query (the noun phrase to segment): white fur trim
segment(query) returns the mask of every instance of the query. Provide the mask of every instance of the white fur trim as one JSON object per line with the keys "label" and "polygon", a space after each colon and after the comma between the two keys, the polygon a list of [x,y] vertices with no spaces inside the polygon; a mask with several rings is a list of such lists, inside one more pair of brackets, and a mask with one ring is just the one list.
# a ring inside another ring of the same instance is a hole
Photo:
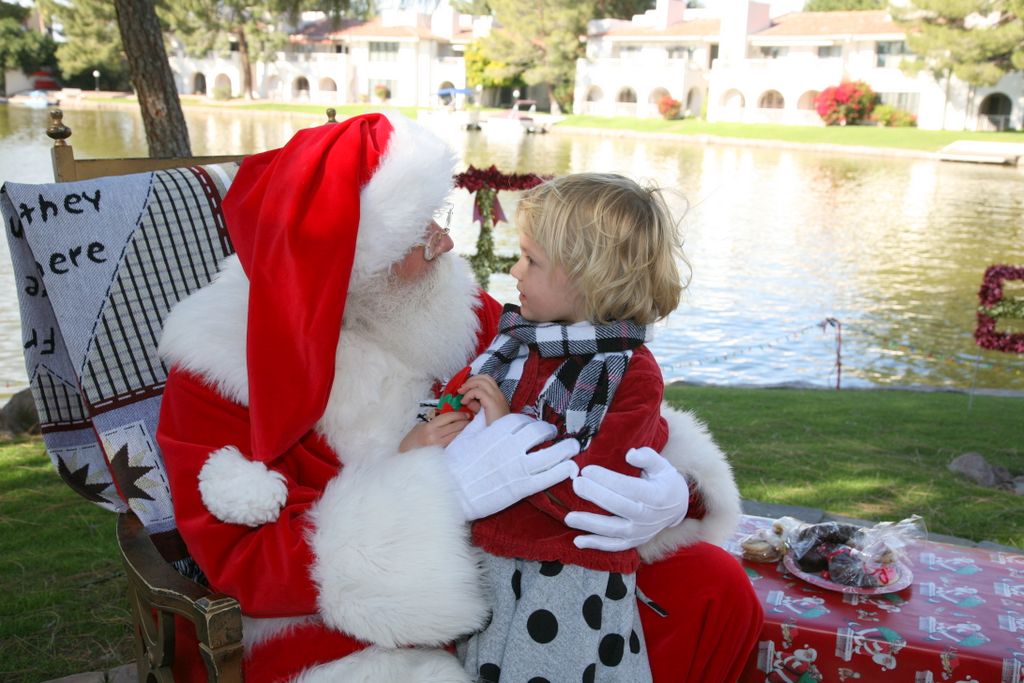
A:
{"label": "white fur trim", "polygon": [[204,378],[224,397],[242,405],[248,406],[248,383],[246,359],[246,338],[249,283],[237,256],[233,255],[222,260],[219,273],[211,283],[175,305],[166,320],[159,345],[159,353],[169,366],[173,365]]}
{"label": "white fur trim", "polygon": [[309,513],[314,529],[310,537],[314,558],[311,574],[319,587],[319,609],[327,625],[365,641],[388,647],[407,645],[438,646],[481,627],[488,612],[476,552],[469,543],[468,527],[464,524],[440,447],[428,447],[405,453],[362,458],[355,464],[344,467]]}
{"label": "white fur trim", "polygon": [[241,524],[254,527],[276,520],[287,498],[287,488],[283,475],[267,468],[263,462],[247,460],[235,446],[226,446],[212,453],[199,472],[198,484],[203,503],[216,518],[226,523]]}
{"label": "white fur trim", "polygon": [[741,517],[740,497],[729,465],[723,453],[714,442],[705,425],[691,413],[678,411],[663,403],[661,413],[668,423],[669,439],[661,454],[682,473],[688,482],[695,481],[704,503],[706,514],[702,520],[686,519],[680,524],[662,531],[653,539],[637,548],[644,562],[653,562],[670,554],[680,547],[700,541],[722,544],[732,535]]}
{"label": "white fur trim", "polygon": [[452,189],[456,158],[451,148],[431,131],[396,112],[390,112],[385,115],[394,128],[389,139],[388,148],[371,178],[361,191],[359,224],[355,259],[350,287],[368,276],[386,269],[399,260],[421,239],[435,211],[442,205]]}
{"label": "white fur trim", "polygon": [[[386,303],[386,296],[372,291],[350,291],[345,322],[336,358],[336,372],[327,407],[316,427],[347,465],[381,453],[394,454],[403,436],[416,424],[416,404],[432,395],[430,389],[435,379],[450,377],[465,365],[475,349],[479,322],[475,309],[477,288],[466,261],[451,254],[446,254],[434,263],[437,277],[436,288],[397,297],[403,302],[398,309]],[[351,396],[364,396],[363,401],[352,401]],[[373,393],[367,396],[366,387],[374,387]],[[381,314],[384,307],[389,309],[386,316]]]}
{"label": "white fur trim", "polygon": [[393,650],[371,647],[338,660],[307,669],[294,679],[293,683],[469,683],[471,679],[451,654],[441,650],[403,649]]}

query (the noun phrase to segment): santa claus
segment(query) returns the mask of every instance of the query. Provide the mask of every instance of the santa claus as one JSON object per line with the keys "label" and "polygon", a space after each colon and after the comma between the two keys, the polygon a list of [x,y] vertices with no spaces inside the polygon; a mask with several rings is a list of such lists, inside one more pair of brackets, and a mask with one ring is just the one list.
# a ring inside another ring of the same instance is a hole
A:
{"label": "santa claus", "polygon": [[[452,241],[431,218],[450,193],[455,157],[441,140],[399,115],[370,114],[299,132],[285,147],[250,157],[243,163],[223,204],[226,224],[237,253],[225,261],[216,280],[173,308],[159,348],[169,367],[158,436],[168,468],[178,528],[213,589],[238,598],[243,616],[246,681],[468,681],[448,645],[487,620],[487,598],[466,522],[492,513],[578,473],[566,443],[529,453],[552,434],[522,415],[511,415],[484,429],[468,430],[449,443],[400,452],[401,440],[416,423],[418,404],[492,340],[501,306],[475,286],[466,262],[451,253]],[[729,536],[739,514],[738,494],[722,454],[693,416],[667,410],[671,440],[641,478],[586,471],[577,492],[614,514],[577,523],[590,547],[611,550],[637,547],[645,561],[637,580],[649,603],[643,626],[656,682],[734,680],[760,628],[761,610],[738,563],[711,543]],[[199,662],[180,658],[180,680],[204,679]],[[619,504],[625,491],[634,503]]]}

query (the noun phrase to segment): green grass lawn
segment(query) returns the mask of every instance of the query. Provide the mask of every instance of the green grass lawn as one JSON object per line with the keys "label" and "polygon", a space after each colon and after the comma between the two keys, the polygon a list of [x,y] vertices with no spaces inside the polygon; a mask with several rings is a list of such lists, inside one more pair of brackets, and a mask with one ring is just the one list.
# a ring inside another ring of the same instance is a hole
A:
{"label": "green grass lawn", "polygon": [[714,387],[671,386],[666,393],[670,404],[695,412],[709,427],[721,447],[728,453],[742,496],[755,500],[820,508],[831,512],[871,520],[896,520],[919,513],[933,532],[1024,547],[1024,496],[978,486],[948,471],[947,464],[963,452],[974,451],[1017,475],[1024,474],[1024,398],[975,396],[971,408],[965,394],[892,391],[749,390]]}
{"label": "green grass lawn", "polygon": [[86,671],[105,670],[133,660],[129,610],[126,598],[126,581],[117,553],[114,514],[80,498],[56,474],[38,438],[0,444],[0,681],[31,683]]}
{"label": "green grass lawn", "polygon": [[563,128],[576,127],[672,134],[687,136],[704,135],[731,138],[773,140],[811,144],[830,144],[930,151],[936,151],[956,140],[993,141],[1024,143],[1024,133],[1010,132],[937,131],[910,128],[889,128],[870,126],[826,127],[771,124],[751,124],[720,122],[712,123],[697,119],[673,120],[571,115],[557,125]]}
{"label": "green grass lawn", "polygon": [[[763,390],[673,386],[665,392],[672,405],[693,411],[706,423],[731,460],[742,495],[750,499],[820,508],[849,516],[877,520],[896,520],[915,513],[923,516],[930,531],[1024,547],[1024,496],[982,488],[948,472],[945,465],[958,454],[972,450],[1018,474],[1024,473],[1024,399],[977,396],[968,410],[969,397],[963,394],[890,391]],[[55,474],[38,438],[0,444],[0,680],[30,683],[84,671],[109,669],[133,659],[124,577],[117,556],[113,514],[79,498]]]}

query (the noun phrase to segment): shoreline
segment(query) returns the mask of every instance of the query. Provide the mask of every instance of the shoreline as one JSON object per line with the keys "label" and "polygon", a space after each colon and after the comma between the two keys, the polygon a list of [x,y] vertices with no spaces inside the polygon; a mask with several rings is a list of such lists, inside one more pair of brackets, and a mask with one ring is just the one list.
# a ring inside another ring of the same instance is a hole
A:
{"label": "shoreline", "polygon": [[[693,145],[738,147],[787,150],[817,153],[935,161],[940,161],[940,152],[894,147],[882,147],[833,143],[799,142],[766,138],[744,138],[702,133],[685,134],[582,126],[567,124],[554,124],[547,129],[551,135],[581,135],[629,139],[676,142]],[[313,119],[324,117],[326,109],[333,107],[342,111],[338,116],[344,118],[343,108],[364,106],[370,111],[388,109],[370,104],[360,105],[303,104],[295,105],[258,100],[230,100],[223,103],[213,103],[203,98],[182,95],[182,110],[211,111],[221,112],[235,110],[250,115],[274,115],[285,114],[309,117]],[[138,109],[138,101],[132,96],[125,96],[122,102],[110,99],[94,100],[86,96],[62,101],[60,108],[68,111],[98,109]],[[251,105],[280,105],[282,109],[256,109]],[[299,107],[322,107],[320,112],[305,111]],[[1005,166],[1011,170],[1023,170],[1024,165]],[[108,93],[106,97],[118,97],[113,93]]]}
{"label": "shoreline", "polygon": [[741,138],[704,134],[691,134],[661,133],[620,129],[594,128],[568,125],[562,126],[556,124],[549,129],[550,133],[561,134],[567,133],[620,138],[669,141],[710,146],[715,145],[775,149],[834,154],[851,154],[859,156],[873,156],[895,158],[906,158],[939,161],[939,153],[891,147],[872,147],[860,145],[847,145],[832,143],[807,143],[758,138]]}
{"label": "shoreline", "polygon": [[[843,387],[839,392],[898,391],[920,393],[948,393],[968,396],[975,395],[1002,398],[1024,399],[1024,391],[1011,389],[985,388],[966,389],[954,387],[919,385],[873,385]],[[678,380],[666,383],[665,387],[695,387],[699,388],[747,390],[806,390],[836,392],[835,387],[807,383],[798,381],[761,384],[742,383],[738,384],[727,384]]]}

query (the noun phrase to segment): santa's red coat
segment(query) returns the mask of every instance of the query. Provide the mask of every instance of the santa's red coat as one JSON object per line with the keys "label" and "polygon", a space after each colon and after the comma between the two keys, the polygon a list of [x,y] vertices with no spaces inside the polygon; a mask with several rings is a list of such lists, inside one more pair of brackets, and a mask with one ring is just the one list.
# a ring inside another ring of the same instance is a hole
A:
{"label": "santa's red coat", "polygon": [[[213,588],[237,598],[245,615],[246,681],[286,681],[313,664],[337,660],[372,644],[376,653],[406,646],[439,647],[486,619],[486,603],[475,576],[475,561],[451,490],[447,488],[440,448],[397,454],[397,441],[408,427],[397,423],[387,438],[370,437],[385,428],[366,423],[367,435],[352,436],[350,451],[327,419],[267,466],[284,480],[287,497],[276,520],[255,526],[222,522],[210,512],[198,485],[210,454],[231,445],[244,455],[248,446],[249,424],[241,375],[223,367],[229,357],[164,348],[173,366],[165,390],[158,436],[168,470],[179,530]],[[701,425],[686,413],[668,416],[670,437],[664,454],[684,472],[701,501],[702,519],[689,519],[640,548],[639,587],[669,612],[666,618],[642,607],[645,635],[656,681],[734,681],[759,631],[762,615],[748,580],[734,558],[705,540],[722,541],[738,515],[738,497],[726,464]],[[429,322],[460,335],[462,361],[489,341],[496,329],[499,306],[485,295],[473,314],[474,291],[468,289],[450,319]],[[348,329],[341,338],[359,361],[351,370],[364,385],[388,355]],[[390,369],[380,386],[416,384],[425,391],[431,378],[412,368],[409,379]],[[217,300],[244,296],[240,272],[221,276]],[[211,311],[201,305],[202,317],[183,313],[167,324],[178,329],[202,328]],[[180,680],[203,680],[200,661],[178,657]],[[383,425],[399,421],[394,416],[373,414]]]}

